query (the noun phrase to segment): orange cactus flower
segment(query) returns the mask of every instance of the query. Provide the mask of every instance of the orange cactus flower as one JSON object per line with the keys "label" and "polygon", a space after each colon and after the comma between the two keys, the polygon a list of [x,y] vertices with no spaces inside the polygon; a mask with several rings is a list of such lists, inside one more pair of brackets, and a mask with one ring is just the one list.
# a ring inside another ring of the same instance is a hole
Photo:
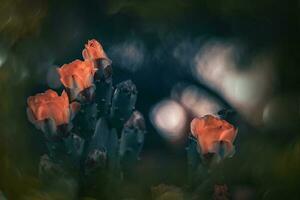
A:
{"label": "orange cactus flower", "polygon": [[78,110],[80,105],[75,102],[69,104],[69,100],[68,96],[64,90],[60,97],[54,90],[48,90],[44,93],[36,94],[37,95],[28,97],[27,101],[28,107],[27,112],[29,120],[39,128],[41,128],[38,124],[48,119],[53,120],[56,126],[62,125],[64,124],[68,124],[73,114]]}
{"label": "orange cactus flower", "polygon": [[93,84],[93,80],[96,70],[94,67],[93,62],[88,60],[84,61],[78,60],[76,60],[68,64],[65,64],[59,68],[57,68],[57,70],[60,76],[60,79],[63,85],[71,91],[71,100],[75,99],[80,92],[92,86]]}
{"label": "orange cactus flower", "polygon": [[97,40],[93,39],[92,40],[88,40],[88,42],[89,43],[85,44],[85,48],[82,52],[82,55],[85,60],[91,60],[104,59],[109,60],[105,52],[104,51],[102,46]]}
{"label": "orange cactus flower", "polygon": [[209,153],[219,153],[220,145],[223,144],[225,148],[225,156],[229,156],[234,152],[234,148],[233,143],[235,139],[237,133],[237,129],[232,125],[226,121],[211,115],[207,115],[200,118],[195,118],[191,123],[191,130],[192,134],[197,140],[203,155]]}

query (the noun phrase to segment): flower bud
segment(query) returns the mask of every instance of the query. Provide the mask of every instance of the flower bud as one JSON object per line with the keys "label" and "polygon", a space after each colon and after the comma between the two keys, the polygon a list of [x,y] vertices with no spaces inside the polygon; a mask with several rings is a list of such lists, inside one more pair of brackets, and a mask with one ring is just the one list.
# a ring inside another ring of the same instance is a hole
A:
{"label": "flower bud", "polygon": [[122,82],[117,85],[113,95],[111,111],[111,117],[113,121],[117,127],[122,126],[128,119],[131,115],[134,109],[135,109],[135,105],[137,97],[137,90],[135,85],[131,80],[127,80]]}
{"label": "flower bud", "polygon": [[197,139],[200,151],[204,158],[207,158],[208,160],[212,159],[212,156],[216,155],[218,159],[222,159],[226,157],[229,157],[233,155],[234,151],[233,141],[234,141],[237,133],[237,129],[232,125],[226,121],[211,115],[207,115],[200,118],[195,118],[191,123],[191,131],[193,136]]}

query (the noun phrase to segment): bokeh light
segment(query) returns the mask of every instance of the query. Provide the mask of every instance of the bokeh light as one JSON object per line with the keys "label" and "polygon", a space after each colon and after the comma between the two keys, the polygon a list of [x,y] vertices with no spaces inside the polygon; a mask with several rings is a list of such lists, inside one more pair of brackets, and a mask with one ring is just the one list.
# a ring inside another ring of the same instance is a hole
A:
{"label": "bokeh light", "polygon": [[184,109],[180,104],[173,100],[164,100],[155,105],[150,114],[150,118],[153,124],[157,129],[162,136],[168,140],[172,142],[175,142],[183,137],[185,133],[184,130],[186,123],[187,118],[186,113]]}
{"label": "bokeh light", "polygon": [[114,61],[114,65],[123,69],[133,72],[141,68],[145,60],[145,48],[143,43],[139,40],[135,39],[136,40],[130,40],[114,45],[109,49],[108,54],[110,58]]}
{"label": "bokeh light", "polygon": [[195,72],[196,76],[202,83],[206,84],[217,92],[245,117],[249,120],[249,122],[255,125],[262,123],[262,113],[265,102],[271,97],[274,87],[276,79],[271,57],[266,55],[262,55],[255,57],[249,65],[250,66],[239,66],[237,59],[241,50],[233,44],[229,44],[218,42],[209,42],[196,54],[194,61]]}
{"label": "bokeh light", "polygon": [[209,114],[214,114],[221,110],[222,107],[220,102],[218,101],[210,95],[204,90],[194,85],[185,85],[181,87],[174,87],[173,92],[172,90],[172,95],[175,99],[179,101],[184,108],[195,117],[200,117]]}

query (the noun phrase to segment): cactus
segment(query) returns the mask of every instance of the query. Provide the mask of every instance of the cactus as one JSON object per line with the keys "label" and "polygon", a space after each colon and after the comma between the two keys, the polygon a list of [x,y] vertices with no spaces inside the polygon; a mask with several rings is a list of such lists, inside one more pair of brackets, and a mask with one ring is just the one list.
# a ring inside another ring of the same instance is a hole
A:
{"label": "cactus", "polygon": [[106,59],[99,59],[101,60],[97,60],[97,66],[98,70],[96,71],[95,78],[95,83],[97,90],[96,94],[95,95],[95,101],[97,104],[98,113],[98,117],[103,117],[103,116],[107,117],[110,111],[111,101],[113,88],[112,83],[112,70],[111,61]]}
{"label": "cactus", "polygon": [[64,139],[64,143],[66,150],[68,156],[69,154],[71,162],[75,167],[79,167],[80,162],[82,154],[83,154],[84,146],[84,141],[82,138],[75,134],[71,134],[70,136]]}
{"label": "cactus", "polygon": [[74,128],[74,132],[81,137],[85,139],[87,139],[91,137],[93,135],[95,128],[97,120],[97,104],[92,102],[87,102],[89,103],[81,104],[81,106],[80,111],[79,111],[74,120],[74,124],[76,124],[76,126]]}
{"label": "cactus", "polygon": [[139,159],[139,155],[141,151],[143,144],[144,140],[144,136],[146,132],[146,130],[144,118],[140,112],[136,111],[134,111],[131,116],[128,120],[124,125],[122,132],[120,143],[120,149],[119,151],[120,159],[122,167],[124,173],[131,173],[130,170],[134,168],[134,166]]}
{"label": "cactus", "polygon": [[186,148],[187,154],[188,173],[188,178],[190,183],[196,182],[194,181],[198,179],[197,178],[195,175],[195,171],[197,171],[198,167],[200,164],[201,163],[200,156],[199,152],[198,147],[197,141],[192,137],[189,137],[188,140],[188,147]]}
{"label": "cactus", "polygon": [[[65,176],[69,170],[73,170],[78,171],[79,177],[79,181],[86,190],[96,189],[94,182],[101,180],[109,190],[114,191],[118,186],[123,169],[123,174],[129,173],[138,160],[143,145],[144,137],[146,130],[144,117],[138,111],[134,111],[137,98],[137,90],[135,84],[130,80],[124,81],[116,85],[115,89],[113,92],[112,69],[111,62],[105,53],[101,45],[95,40],[90,40],[83,51],[84,61],[76,60],[59,68],[58,71],[61,81],[65,87],[64,92],[59,97],[55,91],[49,90],[43,93],[28,98],[28,106],[27,113],[29,121],[33,123],[36,127],[44,133],[48,150],[48,155],[43,155],[40,160],[39,169],[40,178],[46,181],[49,179],[54,180],[58,177]],[[38,119],[34,114],[38,115]]]}
{"label": "cactus", "polygon": [[103,163],[100,165],[102,169],[109,165],[108,160],[118,159],[117,158],[113,158],[114,153],[112,153],[118,149],[118,139],[115,132],[111,130],[108,126],[107,121],[105,118],[100,118],[97,122],[96,128],[93,137],[92,137],[88,147],[88,154],[87,158],[88,160],[91,158],[95,158],[95,156],[91,156],[96,154],[97,159],[94,159],[96,162]]}
{"label": "cactus", "polygon": [[137,90],[135,85],[131,80],[127,80],[122,82],[117,85],[113,95],[111,111],[111,115],[110,115],[113,125],[119,129],[123,126],[126,121],[128,120],[135,108],[135,104],[137,99]]}

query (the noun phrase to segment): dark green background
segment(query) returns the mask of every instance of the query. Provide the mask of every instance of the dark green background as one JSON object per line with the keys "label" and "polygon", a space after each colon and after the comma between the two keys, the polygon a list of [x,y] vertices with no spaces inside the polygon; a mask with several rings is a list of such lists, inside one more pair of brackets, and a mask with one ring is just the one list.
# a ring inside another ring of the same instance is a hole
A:
{"label": "dark green background", "polygon": [[211,0],[207,1],[195,0],[148,0],[144,1],[134,0],[123,1],[119,0],[106,1],[88,0],[84,1],[72,0],[59,1],[35,0],[0,0],[0,54],[6,58],[0,69],[0,189],[11,199],[37,199],[40,184],[37,178],[37,168],[40,155],[46,151],[41,134],[27,121],[25,111],[27,97],[48,88],[46,81],[47,66],[60,65],[81,57],[81,51],[85,42],[92,38],[100,40],[106,51],[115,44],[127,41],[137,41],[143,44],[145,54],[142,67],[133,72],[123,67],[112,56],[114,73],[113,78],[114,84],[130,78],[136,83],[139,93],[137,107],[147,118],[148,132],[138,174],[136,189],[136,196],[151,196],[149,188],[163,182],[180,186],[185,185],[185,153],[184,146],[172,147],[156,133],[148,118],[149,112],[153,105],[169,95],[175,83],[183,81],[196,84],[210,93],[229,106],[222,96],[207,87],[196,82],[190,72],[172,59],[172,51],[178,42],[186,40],[193,41],[206,41],[210,39],[226,40],[237,40],[246,47],[239,62],[247,63],[260,52],[271,51],[274,55],[274,61],[278,76],[278,85],[274,85],[276,93],[288,102],[294,102],[281,108],[276,123],[283,124],[279,128],[268,130],[252,127],[245,121],[241,120],[248,130],[238,141],[239,150],[234,158],[222,164],[212,177],[213,182],[221,182],[227,184],[229,188],[239,185],[252,187],[260,198],[271,199],[296,199],[300,185],[300,141],[299,137],[300,117],[300,71],[299,67],[300,59],[299,52],[300,1],[277,1],[265,0],[243,1],[233,0],[225,1]]}

